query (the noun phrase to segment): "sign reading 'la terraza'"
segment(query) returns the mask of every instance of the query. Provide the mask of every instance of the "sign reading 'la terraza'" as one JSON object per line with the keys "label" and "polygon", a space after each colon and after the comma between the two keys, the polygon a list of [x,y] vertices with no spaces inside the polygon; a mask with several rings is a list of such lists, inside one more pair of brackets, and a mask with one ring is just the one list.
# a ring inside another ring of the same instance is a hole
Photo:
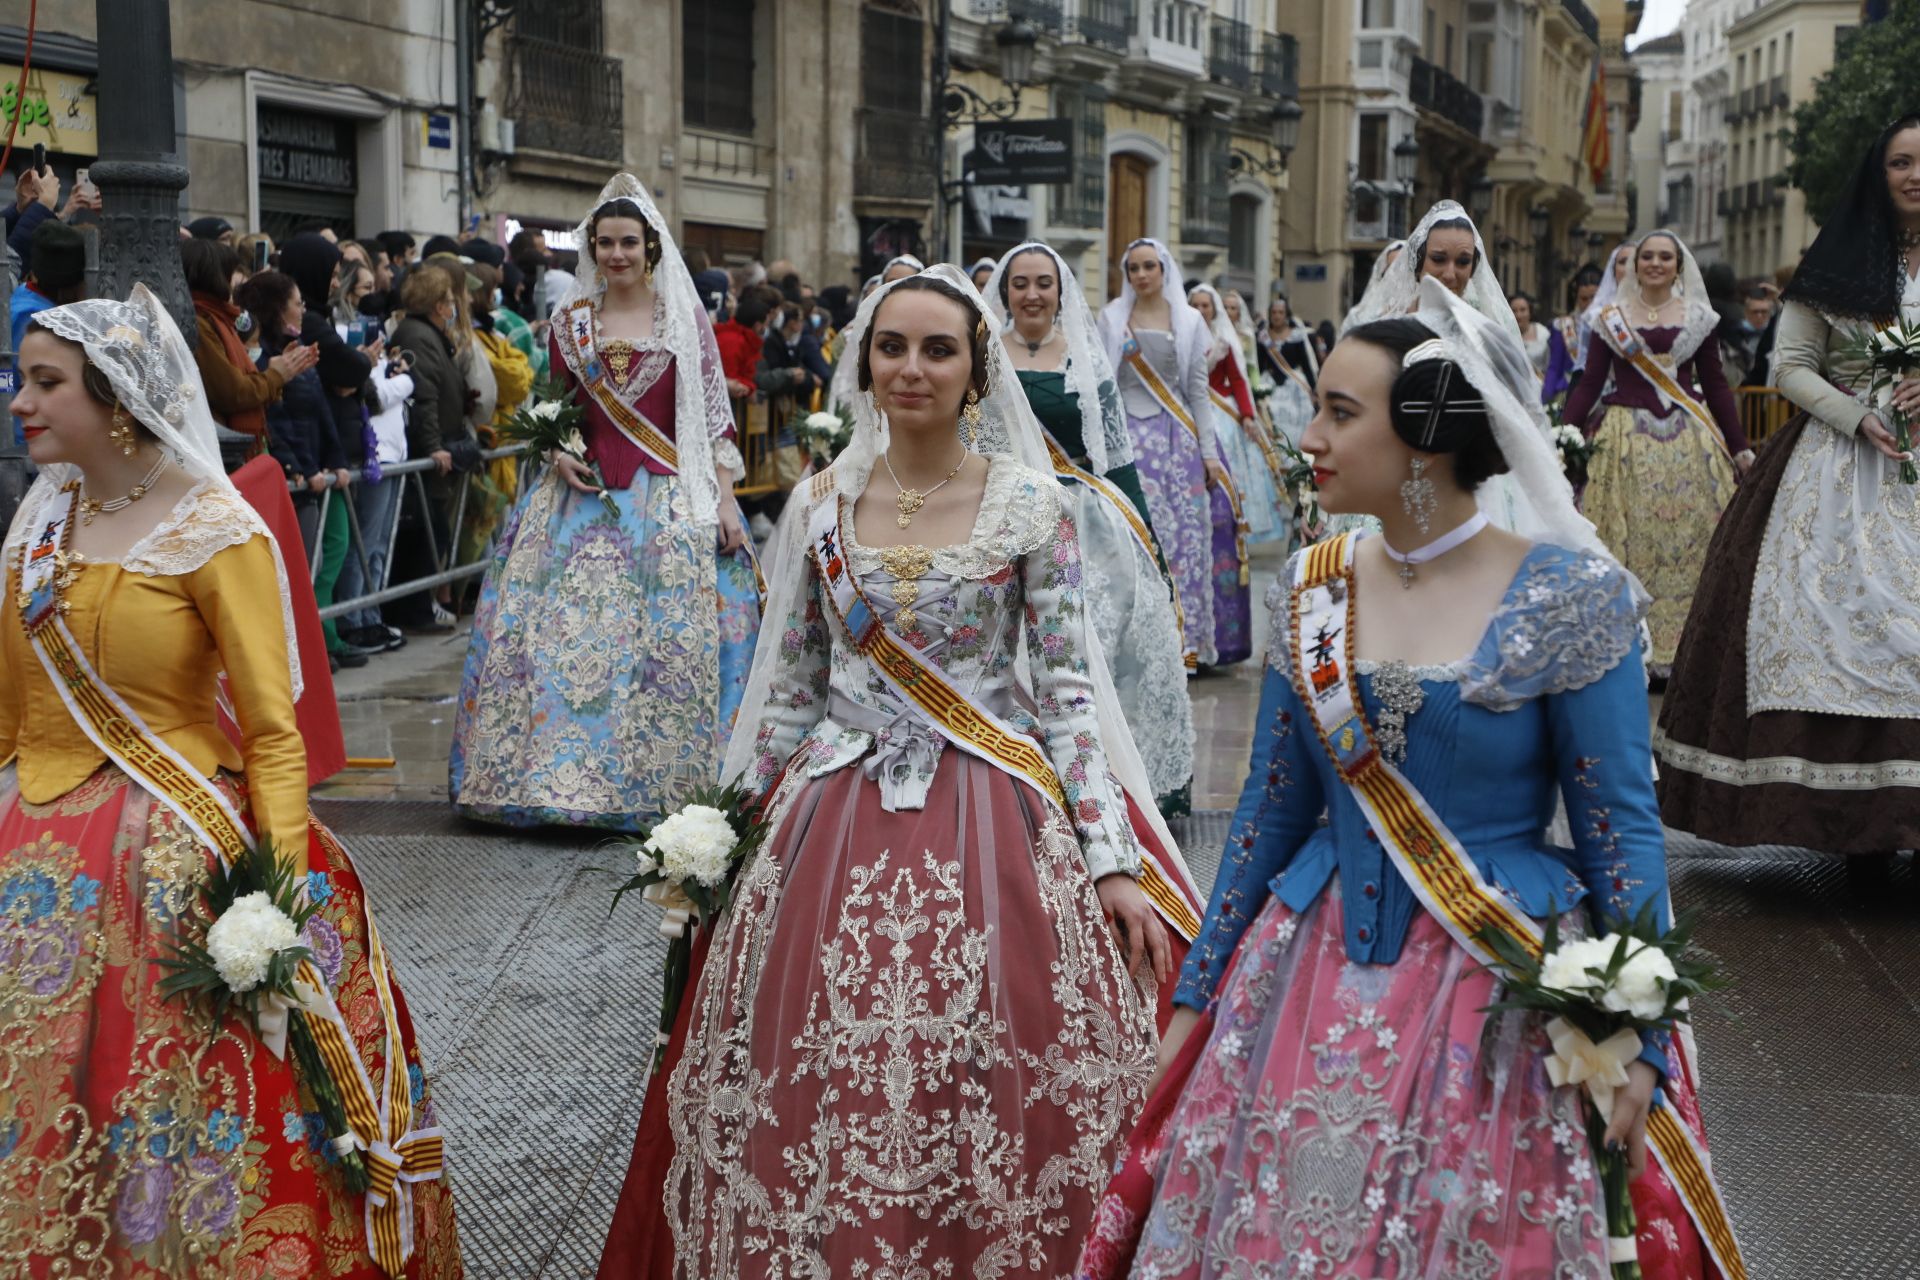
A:
{"label": "sign reading 'la terraza'", "polygon": [[350,124],[331,117],[263,108],[259,111],[256,145],[260,182],[349,193],[356,189],[353,130]]}
{"label": "sign reading 'la terraza'", "polygon": [[974,183],[1001,185],[1069,183],[1074,178],[1073,121],[1066,119],[1041,119],[976,125],[973,151],[968,155],[966,168]]}

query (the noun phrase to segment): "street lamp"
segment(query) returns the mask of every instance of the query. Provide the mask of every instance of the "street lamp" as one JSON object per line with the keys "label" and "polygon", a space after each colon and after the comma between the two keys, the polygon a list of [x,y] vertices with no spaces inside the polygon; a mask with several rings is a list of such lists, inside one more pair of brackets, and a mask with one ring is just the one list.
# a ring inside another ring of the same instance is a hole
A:
{"label": "street lamp", "polygon": [[1483,175],[1474,181],[1469,190],[1468,207],[1470,216],[1477,226],[1487,221],[1491,213],[1494,195],[1494,182],[1488,177]]}
{"label": "street lamp", "polygon": [[1596,253],[1604,243],[1605,238],[1602,233],[1595,231],[1589,233],[1586,238],[1586,244],[1590,253]]}
{"label": "street lamp", "polygon": [[996,33],[995,42],[1000,55],[1002,79],[1017,92],[1020,88],[1031,83],[1036,48],[1039,37],[1037,29],[1023,18],[1017,18]]}
{"label": "street lamp", "polygon": [[1536,293],[1544,297],[1549,293],[1551,270],[1551,255],[1550,234],[1552,213],[1547,205],[1536,205],[1529,211],[1529,225],[1535,243],[1536,253]]}
{"label": "street lamp", "polygon": [[938,96],[942,109],[941,122],[944,130],[965,123],[979,123],[991,120],[1011,120],[1018,112],[1022,88],[1032,82],[1034,58],[1039,36],[1037,29],[1023,19],[1016,19],[995,33],[995,42],[1001,60],[1000,77],[1011,91],[1008,98],[991,101],[967,85],[947,80],[948,67],[943,59]]}
{"label": "street lamp", "polygon": [[1290,154],[1296,149],[1304,110],[1293,99],[1284,99],[1274,107],[1270,115],[1271,144],[1278,158],[1262,160],[1238,147],[1229,148],[1229,162],[1232,173],[1239,174],[1255,170],[1270,175],[1276,175],[1287,170]]}
{"label": "street lamp", "polygon": [[1420,149],[1418,144],[1411,135],[1406,135],[1392,148],[1394,178],[1406,191],[1407,195],[1412,195],[1418,168]]}

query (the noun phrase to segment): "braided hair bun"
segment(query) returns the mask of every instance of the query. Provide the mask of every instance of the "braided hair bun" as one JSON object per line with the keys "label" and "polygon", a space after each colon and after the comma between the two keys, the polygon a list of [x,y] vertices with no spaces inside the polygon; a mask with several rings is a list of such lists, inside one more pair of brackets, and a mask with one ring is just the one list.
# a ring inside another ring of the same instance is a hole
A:
{"label": "braided hair bun", "polygon": [[1486,403],[1459,365],[1447,358],[1430,328],[1411,317],[1376,321],[1356,327],[1342,340],[1357,340],[1386,349],[1404,362],[1389,396],[1391,422],[1396,435],[1409,446],[1424,453],[1452,455],[1456,480],[1464,490],[1473,491],[1493,475],[1506,473],[1510,468],[1496,441]]}

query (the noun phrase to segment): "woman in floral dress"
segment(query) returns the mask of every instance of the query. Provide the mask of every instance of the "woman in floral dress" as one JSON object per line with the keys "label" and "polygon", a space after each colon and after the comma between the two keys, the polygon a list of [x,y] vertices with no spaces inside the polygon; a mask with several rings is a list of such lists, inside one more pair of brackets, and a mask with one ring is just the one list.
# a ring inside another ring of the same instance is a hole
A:
{"label": "woman in floral dress", "polygon": [[579,231],[584,249],[574,294],[553,316],[550,365],[586,410],[584,443],[600,477],[564,454],[523,493],[500,536],[477,607],[458,703],[450,773],[451,801],[462,816],[519,826],[552,823],[634,830],[676,807],[714,776],[745,683],[758,628],[757,582],[731,480],[741,467],[732,414],[709,322],[664,221],[637,179],[624,173],[611,181]]}
{"label": "woman in floral dress", "polygon": [[[1371,1276],[1463,1279],[1608,1275],[1605,1218],[1577,1090],[1549,1083],[1544,1017],[1487,1010],[1499,997],[1494,975],[1463,942],[1458,886],[1578,931],[1666,902],[1665,848],[1653,801],[1637,623],[1646,598],[1572,509],[1570,489],[1531,419],[1535,378],[1516,340],[1435,284],[1426,285],[1419,315],[1354,328],[1322,366],[1321,409],[1305,435],[1329,510],[1375,515],[1382,535],[1339,538],[1295,555],[1276,613],[1253,758],[1202,933],[1183,970],[1159,1062],[1166,1077],[1108,1195],[1078,1272],[1083,1277]],[[1648,1034],[1606,1132],[1642,1166],[1657,1086],[1703,1150],[1686,1044]],[[1709,1260],[1658,1163],[1638,1182],[1639,1256],[1650,1278],[1701,1277]],[[1547,538],[1533,542],[1489,526],[1472,489],[1510,467]],[[1553,853],[1540,838],[1559,793],[1574,815],[1574,849]],[[1402,496],[1409,479],[1431,483],[1430,502]],[[1407,826],[1419,803],[1432,815]]]}
{"label": "woman in floral dress", "polygon": [[984,304],[958,269],[939,266],[878,291],[852,328],[846,357],[860,365],[855,440],[792,501],[805,504],[769,611],[777,626],[761,649],[726,772],[766,795],[771,836],[741,876],[690,1000],[685,1048],[667,1083],[674,1152],[665,1195],[680,1280],[750,1277],[1065,1274],[1153,1067],[1154,999],[1147,975],[1169,976],[1173,950],[1161,895],[1191,891],[1156,815],[1085,612],[1084,569],[1074,523]]}
{"label": "woman in floral dress", "polygon": [[[0,1271],[10,1276],[182,1280],[452,1278],[462,1275],[452,1198],[440,1168],[440,1132],[409,1016],[351,860],[308,810],[306,760],[293,706],[301,687],[284,563],[268,529],[228,481],[194,359],[158,299],[138,285],[130,302],[91,300],[36,314],[19,353],[25,383],[13,402],[40,473],[6,539],[5,619],[0,640]],[[238,1012],[217,1023],[203,1000],[164,998],[156,960],[206,936],[201,896],[216,868],[259,843],[289,863],[316,909],[301,935],[326,986],[307,1007],[338,1009],[348,1036],[336,1084],[382,1118],[377,1129],[336,1136],[324,1124],[303,1071]],[[347,1186],[335,1139],[402,1156],[405,1174],[380,1205]],[[238,736],[222,732],[222,701],[230,704]]]}

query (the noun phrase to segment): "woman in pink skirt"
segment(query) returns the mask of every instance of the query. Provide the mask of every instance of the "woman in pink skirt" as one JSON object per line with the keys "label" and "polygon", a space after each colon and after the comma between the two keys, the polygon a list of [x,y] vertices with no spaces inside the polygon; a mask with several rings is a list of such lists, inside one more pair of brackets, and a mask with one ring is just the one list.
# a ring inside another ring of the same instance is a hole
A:
{"label": "woman in pink skirt", "polygon": [[727,770],[766,795],[771,834],[716,926],[666,1093],[674,1153],[663,1194],[677,1278],[1066,1275],[1154,1067],[1156,979],[1169,980],[1198,917],[1197,900],[1158,814],[1086,614],[1078,534],[1029,408],[977,291],[952,267],[937,267],[880,288],[850,329],[845,359],[859,361],[855,438],[835,464],[793,495],[794,511]]}
{"label": "woman in pink skirt", "polygon": [[[1648,1035],[1605,1137],[1628,1148],[1639,1179],[1640,1238],[1611,1243],[1579,1093],[1551,1086],[1541,1017],[1488,1011],[1500,989],[1459,931],[1469,899],[1578,932],[1666,901],[1664,847],[1653,796],[1638,625],[1646,596],[1582,522],[1536,424],[1534,379],[1518,341],[1433,282],[1424,283],[1419,314],[1351,330],[1322,366],[1318,413],[1303,438],[1326,510],[1378,517],[1381,536],[1343,537],[1296,554],[1278,604],[1250,774],[1204,925],[1184,967],[1160,1060],[1164,1078],[1105,1201],[1079,1270],[1087,1277],[1354,1276],[1503,1279],[1607,1276],[1610,1253],[1635,1246],[1648,1277],[1703,1277],[1715,1263],[1647,1149],[1650,1108],[1669,1105],[1692,1135],[1699,1132],[1686,1045]],[[1508,469],[1547,537],[1535,542],[1490,526],[1472,491]],[[1542,839],[1559,797],[1570,812],[1575,847],[1555,850]]]}

